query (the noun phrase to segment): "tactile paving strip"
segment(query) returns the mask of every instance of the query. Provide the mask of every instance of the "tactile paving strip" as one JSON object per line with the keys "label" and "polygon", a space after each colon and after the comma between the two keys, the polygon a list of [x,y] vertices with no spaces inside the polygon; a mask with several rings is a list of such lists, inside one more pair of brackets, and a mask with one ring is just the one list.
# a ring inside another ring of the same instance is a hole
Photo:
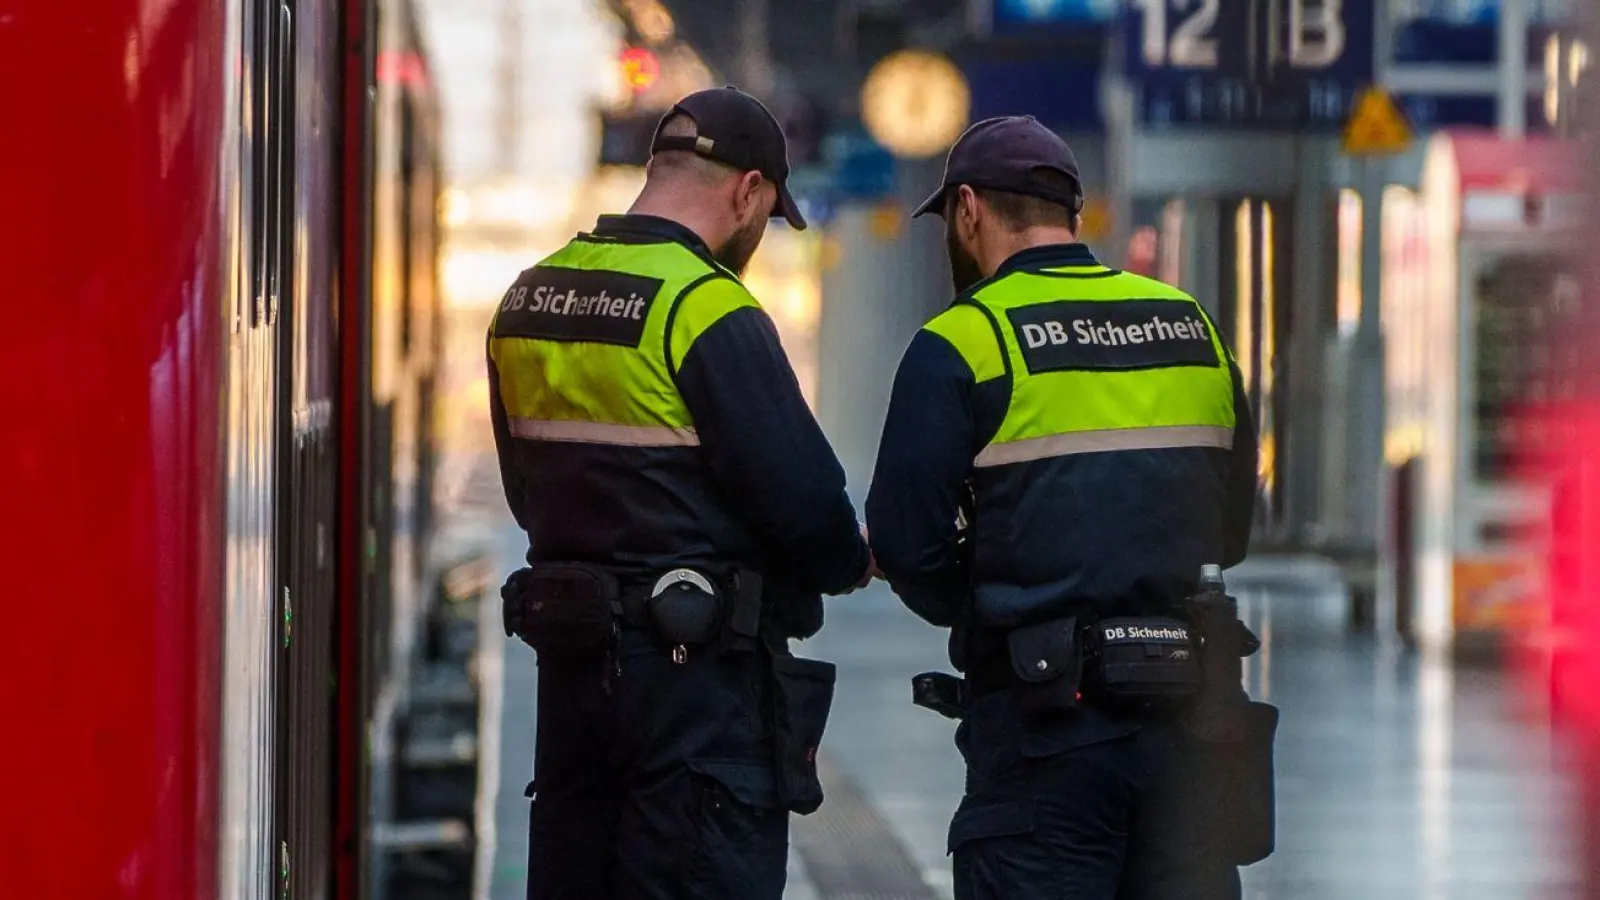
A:
{"label": "tactile paving strip", "polygon": [[794,819],[793,842],[805,866],[806,875],[820,900],[939,900],[939,895],[927,885],[916,862],[886,820],[876,810],[856,782],[825,753],[818,756],[818,768],[826,800],[817,812]]}

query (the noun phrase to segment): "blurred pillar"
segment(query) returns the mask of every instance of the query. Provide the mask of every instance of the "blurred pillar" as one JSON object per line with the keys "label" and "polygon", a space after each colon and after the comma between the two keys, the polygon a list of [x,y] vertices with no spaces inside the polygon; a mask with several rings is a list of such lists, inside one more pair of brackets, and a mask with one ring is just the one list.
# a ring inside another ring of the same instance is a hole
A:
{"label": "blurred pillar", "polygon": [[918,328],[949,303],[953,296],[944,244],[942,220],[932,216],[912,222],[909,212],[938,186],[942,171],[942,158],[898,164],[896,196],[878,205],[854,205],[841,208],[829,226],[828,242],[834,259],[825,268],[822,281],[822,310],[818,333],[817,411],[819,419],[843,464],[857,505],[863,504],[870,480],[894,374],[907,343]]}
{"label": "blurred pillar", "polygon": [[1385,397],[1386,386],[1381,316],[1382,260],[1382,204],[1387,166],[1380,156],[1360,162],[1360,191],[1362,207],[1361,253],[1361,304],[1358,325],[1350,345],[1346,381],[1348,408],[1345,450],[1344,536],[1354,550],[1375,551],[1380,511],[1380,492],[1386,412]]}
{"label": "blurred pillar", "polygon": [[502,175],[509,176],[516,174],[520,168],[520,130],[523,119],[521,115],[522,98],[520,88],[522,77],[522,57],[525,51],[523,37],[521,0],[501,0],[499,31],[501,43],[498,71],[498,112],[496,116],[499,170]]}
{"label": "blurred pillar", "polygon": [[743,81],[742,89],[758,97],[769,98],[774,88],[773,68],[770,49],[768,0],[740,0],[738,8],[738,23],[740,38],[740,77]]}
{"label": "blurred pillar", "polygon": [[1507,140],[1519,140],[1525,135],[1528,100],[1527,82],[1528,0],[1499,0],[1498,35],[1499,87],[1497,119],[1501,137]]}
{"label": "blurred pillar", "polygon": [[1283,519],[1294,532],[1286,537],[1305,538],[1307,529],[1322,518],[1320,480],[1329,435],[1323,429],[1324,390],[1326,383],[1322,368],[1312,363],[1321,358],[1335,324],[1333,312],[1334,259],[1328,248],[1337,246],[1331,190],[1328,181],[1328,153],[1317,151],[1324,143],[1305,138],[1298,155],[1292,231],[1293,241],[1288,341],[1282,350],[1288,382],[1284,387],[1293,403],[1285,424],[1284,471],[1282,475]]}
{"label": "blurred pillar", "polygon": [[1105,188],[1110,228],[1102,249],[1096,249],[1102,262],[1117,268],[1126,264],[1126,254],[1133,228],[1133,200],[1129,167],[1136,133],[1134,88],[1114,69],[1108,68],[1102,77],[1101,102],[1106,127],[1104,162]]}
{"label": "blurred pillar", "polygon": [[1179,286],[1194,296],[1213,318],[1220,321],[1223,315],[1221,290],[1223,257],[1217,224],[1221,221],[1221,205],[1215,197],[1194,196],[1185,198],[1183,233],[1183,273]]}

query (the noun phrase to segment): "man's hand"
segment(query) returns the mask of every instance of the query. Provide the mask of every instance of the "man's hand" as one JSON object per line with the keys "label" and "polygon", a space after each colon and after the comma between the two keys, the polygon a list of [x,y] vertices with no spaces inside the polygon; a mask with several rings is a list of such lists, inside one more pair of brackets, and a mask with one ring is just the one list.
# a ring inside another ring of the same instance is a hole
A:
{"label": "man's hand", "polygon": [[[878,566],[875,557],[871,554],[869,548],[869,558],[867,566],[858,582],[847,590],[843,591],[840,595],[849,594],[866,587],[875,579],[884,579],[884,575]],[[867,539],[867,528],[863,525],[860,530],[863,541]]]}
{"label": "man's hand", "polygon": [[856,585],[854,589],[859,589],[867,587],[874,579],[884,579],[884,575],[876,563],[875,557],[869,556],[869,563],[860,580]]}
{"label": "man's hand", "polygon": [[[869,552],[869,562],[861,580],[857,585],[857,589],[865,587],[874,579],[885,579],[884,574],[877,564],[875,556]],[[860,532],[863,540],[870,543],[867,526],[861,525]]]}

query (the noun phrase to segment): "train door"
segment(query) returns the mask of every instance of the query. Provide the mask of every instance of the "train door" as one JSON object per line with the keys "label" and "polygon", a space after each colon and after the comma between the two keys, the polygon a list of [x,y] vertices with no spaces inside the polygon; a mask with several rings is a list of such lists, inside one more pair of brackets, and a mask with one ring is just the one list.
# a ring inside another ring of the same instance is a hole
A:
{"label": "train door", "polygon": [[260,44],[266,52],[262,137],[268,174],[267,283],[281,323],[277,337],[279,409],[279,574],[276,684],[278,725],[275,753],[278,774],[272,868],[280,896],[323,898],[331,896],[333,827],[337,779],[335,765],[338,468],[339,460],[334,411],[338,389],[337,346],[340,211],[338,138],[340,69],[338,5],[330,0],[269,0],[255,4]]}
{"label": "train door", "polygon": [[366,364],[358,402],[363,420],[358,533],[360,570],[353,586],[359,601],[359,654],[362,673],[360,720],[365,752],[358,765],[362,799],[355,813],[362,836],[358,897],[456,896],[471,887],[476,791],[476,689],[460,645],[441,638],[457,624],[454,616],[467,607],[449,602],[434,541],[435,377],[440,333],[437,282],[439,182],[438,107],[414,9],[406,2],[379,2],[369,22],[375,54],[370,63],[370,181],[361,214],[367,217],[370,274],[359,346]]}

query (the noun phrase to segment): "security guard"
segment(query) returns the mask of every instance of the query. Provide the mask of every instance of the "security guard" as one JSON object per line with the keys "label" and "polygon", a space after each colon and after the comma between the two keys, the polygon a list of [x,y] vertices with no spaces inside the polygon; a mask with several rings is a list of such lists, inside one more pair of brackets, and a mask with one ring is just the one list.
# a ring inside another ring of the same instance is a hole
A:
{"label": "security guard", "polygon": [[1198,685],[1187,621],[1173,617],[1207,564],[1234,565],[1246,555],[1256,480],[1256,442],[1239,372],[1215,327],[1195,300],[1167,284],[1105,267],[1078,238],[1083,197],[1077,164],[1065,142],[1029,116],[977,122],[951,148],[941,189],[914,213],[943,215],[957,298],[914,337],[898,369],[867,507],[872,548],[889,584],[911,610],[935,626],[952,627],[951,659],[966,675],[940,702],[918,700],[961,720],[956,740],[968,766],[967,793],[949,828],[957,900],[1237,898],[1237,853],[1208,844],[1192,784],[1202,770],[1188,760],[1193,743],[1169,710]]}
{"label": "security guard", "polygon": [[846,492],[843,470],[808,408],[770,320],[739,279],[773,216],[806,227],[785,183],[788,173],[785,135],[763,104],[731,87],[688,95],[663,117],[654,138],[645,187],[627,215],[609,216],[519,277],[501,301],[488,340],[493,420],[508,504],[529,539],[528,568],[515,573],[504,588],[506,628],[537,649],[540,667],[528,895],[533,900],[601,900],[619,898],[778,900],[786,882],[788,812],[809,812],[821,802],[813,761],[832,694],[833,666],[790,656],[786,640],[813,634],[821,625],[821,594],[849,592],[869,580],[870,555]]}

